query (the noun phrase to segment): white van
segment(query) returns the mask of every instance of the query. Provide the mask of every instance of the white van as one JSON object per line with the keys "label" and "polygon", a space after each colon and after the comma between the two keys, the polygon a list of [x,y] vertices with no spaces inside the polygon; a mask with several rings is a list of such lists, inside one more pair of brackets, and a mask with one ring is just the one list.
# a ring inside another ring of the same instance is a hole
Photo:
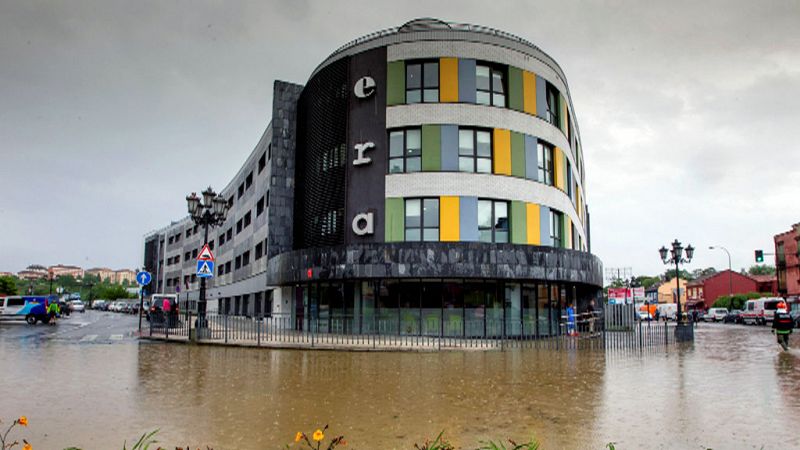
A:
{"label": "white van", "polygon": [[677,315],[677,304],[673,303],[667,303],[663,304],[658,304],[657,308],[659,312],[659,318],[666,318],[670,320],[675,320]]}
{"label": "white van", "polygon": [[779,304],[785,301],[779,297],[765,297],[746,301],[741,314],[743,324],[759,324],[764,325],[772,321]]}

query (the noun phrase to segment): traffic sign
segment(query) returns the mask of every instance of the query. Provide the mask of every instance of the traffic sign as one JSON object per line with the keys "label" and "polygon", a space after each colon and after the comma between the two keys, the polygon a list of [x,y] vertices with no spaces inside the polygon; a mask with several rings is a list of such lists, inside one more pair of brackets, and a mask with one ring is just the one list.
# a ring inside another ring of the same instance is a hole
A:
{"label": "traffic sign", "polygon": [[214,269],[214,261],[204,260],[197,260],[197,269],[196,273],[197,277],[204,278],[209,278],[213,277]]}
{"label": "traffic sign", "polygon": [[152,278],[151,274],[149,272],[145,271],[139,271],[136,276],[136,280],[139,284],[143,286],[147,285],[151,282]]}
{"label": "traffic sign", "polygon": [[215,258],[208,245],[209,244],[205,244],[200,252],[197,257],[197,261],[213,261],[216,259]]}

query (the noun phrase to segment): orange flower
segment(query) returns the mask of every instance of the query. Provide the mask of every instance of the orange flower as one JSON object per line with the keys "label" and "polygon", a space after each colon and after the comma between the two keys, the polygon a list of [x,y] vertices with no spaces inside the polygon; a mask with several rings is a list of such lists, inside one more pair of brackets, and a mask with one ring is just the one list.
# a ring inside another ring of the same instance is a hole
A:
{"label": "orange flower", "polygon": [[322,430],[318,429],[313,433],[312,439],[313,437],[313,440],[318,442],[324,439],[324,435]]}
{"label": "orange flower", "polygon": [[302,432],[297,432],[294,441],[296,442],[300,442],[303,437],[304,436]]}
{"label": "orange flower", "polygon": [[25,426],[27,426],[28,425],[28,421],[26,416],[21,416],[17,421],[20,425]]}

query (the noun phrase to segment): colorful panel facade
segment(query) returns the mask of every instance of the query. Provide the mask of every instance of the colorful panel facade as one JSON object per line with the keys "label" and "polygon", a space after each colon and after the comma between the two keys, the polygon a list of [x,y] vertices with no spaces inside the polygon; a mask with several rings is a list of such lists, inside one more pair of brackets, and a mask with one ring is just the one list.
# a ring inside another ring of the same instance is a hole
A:
{"label": "colorful panel facade", "polygon": [[511,175],[511,144],[510,131],[503,129],[494,129],[493,136],[493,142],[494,146],[493,150],[494,172],[496,174]]}
{"label": "colorful panel facade", "polygon": [[459,102],[459,64],[457,58],[440,58],[440,102]]}
{"label": "colorful panel facade", "polygon": [[455,125],[443,125],[440,127],[441,131],[441,170],[446,171],[458,171],[458,127]]}
{"label": "colorful panel facade", "polygon": [[538,155],[537,148],[538,140],[535,136],[525,135],[524,137],[525,163],[525,178],[536,181],[540,181],[538,178]]}
{"label": "colorful panel facade", "polygon": [[474,242],[479,240],[478,223],[478,201],[477,197],[460,197],[460,206],[459,210],[460,216],[460,240],[466,242]]}
{"label": "colorful panel facade", "polygon": [[459,101],[465,103],[476,103],[476,61],[471,59],[459,59],[458,64],[458,75]]}
{"label": "colorful panel facade", "polygon": [[436,125],[423,125],[421,135],[422,143],[422,171],[437,171],[441,170],[441,162],[442,158],[441,153],[441,137],[440,126]]}
{"label": "colorful panel facade", "polygon": [[512,201],[511,204],[510,218],[511,222],[511,242],[515,244],[527,244],[527,229],[526,222],[527,218],[526,203],[519,201]]}
{"label": "colorful panel facade", "polygon": [[523,75],[523,71],[521,69],[514,67],[509,67],[508,72],[508,108],[520,111],[524,111]]}
{"label": "colorful panel facade", "polygon": [[459,197],[453,196],[444,196],[440,198],[440,241],[447,241],[454,242],[460,240],[460,233],[459,222],[460,218],[459,207]]}
{"label": "colorful panel facade", "polygon": [[399,242],[404,241],[405,223],[405,215],[404,198],[386,198],[385,205],[385,238],[387,242]]}
{"label": "colorful panel facade", "polygon": [[403,61],[394,61],[388,63],[387,72],[387,105],[397,105],[405,103],[405,65]]}
{"label": "colorful panel facade", "polygon": [[526,220],[527,230],[526,243],[530,245],[541,245],[541,231],[540,206],[532,203],[526,203]]}
{"label": "colorful panel facade", "polygon": [[523,111],[532,115],[537,115],[537,89],[536,76],[534,73],[527,71],[523,71],[522,75],[523,85]]}

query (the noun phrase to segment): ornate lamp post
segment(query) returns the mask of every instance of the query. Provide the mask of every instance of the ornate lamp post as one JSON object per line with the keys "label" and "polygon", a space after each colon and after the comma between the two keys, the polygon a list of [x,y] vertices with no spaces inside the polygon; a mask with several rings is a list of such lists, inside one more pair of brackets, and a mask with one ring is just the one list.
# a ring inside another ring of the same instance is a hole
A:
{"label": "ornate lamp post", "polygon": [[[685,249],[686,257],[684,260],[683,255],[684,249],[679,241],[676,239],[671,243],[672,248],[668,250],[666,247],[662,246],[659,250],[660,256],[664,264],[674,264],[676,269],[677,305],[677,319],[679,326],[682,321],[682,317],[680,299],[680,285],[679,264],[689,263],[693,256],[694,248],[689,244]],[[670,258],[667,258],[667,252],[670,251]]]}
{"label": "ornate lamp post", "polygon": [[729,310],[733,310],[732,289],[732,276],[731,261],[731,257],[729,251],[725,247],[719,246],[709,246],[709,249],[721,249],[725,251],[728,257],[729,267],[729,295],[730,299],[729,306]]}
{"label": "ornate lamp post", "polygon": [[48,270],[49,290],[49,295],[52,295],[53,291],[52,286],[53,288],[53,281],[55,277],[54,276],[54,271],[51,269]]}
{"label": "ornate lamp post", "polygon": [[[195,224],[202,226],[204,230],[204,245],[208,243],[208,237],[209,227],[221,226],[224,222],[228,211],[228,203],[221,195],[217,195],[210,186],[202,193],[202,200],[194,193],[186,197],[188,210],[190,216]],[[197,328],[206,328],[206,277],[200,277],[200,288],[198,306],[198,317]]]}

